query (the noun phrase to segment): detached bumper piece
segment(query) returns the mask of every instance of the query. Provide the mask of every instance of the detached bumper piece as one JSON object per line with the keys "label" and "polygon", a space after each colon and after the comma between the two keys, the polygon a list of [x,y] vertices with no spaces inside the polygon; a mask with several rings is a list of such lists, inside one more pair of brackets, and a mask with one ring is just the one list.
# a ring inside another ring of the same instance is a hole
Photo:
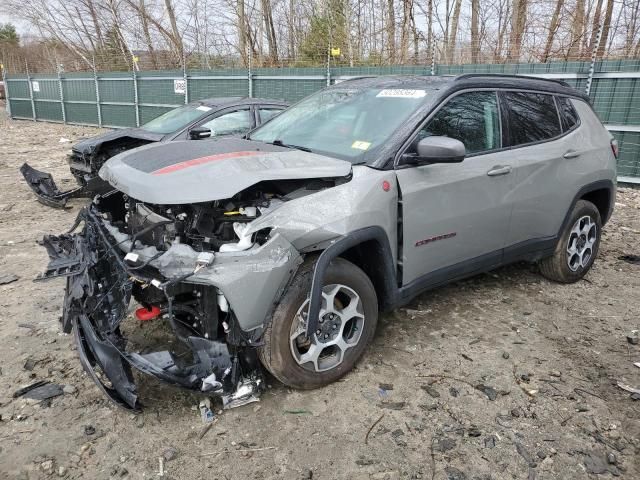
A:
{"label": "detached bumper piece", "polygon": [[176,386],[221,397],[226,408],[254,401],[263,387],[263,380],[253,351],[235,347],[221,341],[210,340],[204,337],[184,335],[176,328],[179,322],[172,321],[171,301],[165,312],[177,338],[191,355],[178,355],[171,351],[156,351],[143,354],[127,351],[127,340],[121,333],[120,324],[127,314],[134,284],[148,285],[153,279],[128,266],[123,260],[121,253],[95,213],[86,207],[78,215],[78,224],[84,223],[81,233],[45,237],[43,243],[51,257],[47,271],[38,279],[43,280],[63,276],[67,279],[63,312],[61,322],[64,333],[73,333],[82,365],[101,390],[117,405],[134,410],[141,409],[131,367]]}
{"label": "detached bumper piece", "polygon": [[82,186],[63,192],[59,190],[51,174],[39,171],[24,163],[20,170],[27,183],[35,194],[39,202],[45,205],[55,208],[65,208],[68,199],[75,198],[88,197],[92,197],[92,191],[89,184]]}

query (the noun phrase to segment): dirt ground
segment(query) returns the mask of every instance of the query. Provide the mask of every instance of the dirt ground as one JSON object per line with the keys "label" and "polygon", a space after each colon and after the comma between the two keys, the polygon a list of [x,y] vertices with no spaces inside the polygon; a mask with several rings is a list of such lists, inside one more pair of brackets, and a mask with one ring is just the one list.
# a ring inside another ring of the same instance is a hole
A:
{"label": "dirt ground", "polygon": [[[626,336],[640,328],[640,267],[617,258],[625,254],[640,254],[640,191],[620,188],[614,217],[605,229],[599,259],[585,280],[573,285],[558,285],[544,280],[532,265],[516,265],[419,296],[409,307],[381,317],[375,341],[355,370],[339,382],[317,391],[292,391],[273,381],[260,402],[217,414],[212,427],[201,438],[203,425],[197,406],[200,398],[142,376],[137,376],[144,412],[137,416],[112,406],[82,370],[69,337],[58,332],[64,282],[33,283],[32,279],[46,266],[46,253],[35,242],[45,234],[66,231],[84,200],[73,201],[71,210],[53,210],[37,203],[17,170],[24,161],[53,172],[63,187],[73,185],[64,157],[73,142],[98,133],[99,129],[0,119],[0,275],[16,274],[19,280],[0,286],[0,478],[25,479],[62,477],[70,479],[159,478],[159,457],[163,457],[165,479],[194,479],[525,479],[640,478],[640,403],[615,385],[619,381],[640,387],[640,346],[628,344]],[[47,404],[11,396],[15,390],[39,379],[67,386],[66,393]]]}

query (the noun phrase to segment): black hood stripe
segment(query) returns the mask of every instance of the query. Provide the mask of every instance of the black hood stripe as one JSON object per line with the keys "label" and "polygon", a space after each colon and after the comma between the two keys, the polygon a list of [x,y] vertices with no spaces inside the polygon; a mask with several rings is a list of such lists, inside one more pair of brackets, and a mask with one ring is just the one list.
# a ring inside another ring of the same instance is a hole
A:
{"label": "black hood stripe", "polygon": [[[291,151],[289,149],[282,147],[255,141],[251,141],[238,138],[222,138],[207,140],[189,140],[150,145],[121,154],[122,163],[144,173],[156,174],[159,172],[168,173],[172,170],[163,171],[169,167],[175,165],[189,164],[189,162],[196,161],[196,166],[201,158],[213,157],[225,154],[235,154],[239,152],[251,152],[262,153]],[[186,167],[177,167],[178,170]]]}

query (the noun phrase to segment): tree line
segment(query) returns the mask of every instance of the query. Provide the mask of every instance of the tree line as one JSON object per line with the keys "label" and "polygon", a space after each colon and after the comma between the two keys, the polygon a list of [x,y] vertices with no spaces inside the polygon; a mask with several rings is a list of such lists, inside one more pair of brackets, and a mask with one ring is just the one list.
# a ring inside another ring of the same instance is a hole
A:
{"label": "tree line", "polygon": [[636,0],[5,0],[9,13],[29,29],[20,39],[4,40],[0,33],[0,53],[8,70],[23,71],[28,64],[33,71],[78,70],[109,70],[269,66],[275,67],[342,65],[400,65],[438,63],[501,63],[588,60],[595,50],[599,58],[640,58],[640,2]]}

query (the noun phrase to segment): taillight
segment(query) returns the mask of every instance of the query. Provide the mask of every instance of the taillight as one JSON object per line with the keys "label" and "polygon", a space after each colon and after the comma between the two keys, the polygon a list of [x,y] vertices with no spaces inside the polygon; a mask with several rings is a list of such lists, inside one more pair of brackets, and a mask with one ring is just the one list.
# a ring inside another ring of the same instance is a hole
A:
{"label": "taillight", "polygon": [[618,143],[616,139],[612,139],[611,142],[611,149],[613,154],[616,159],[618,159],[619,153],[619,148]]}

